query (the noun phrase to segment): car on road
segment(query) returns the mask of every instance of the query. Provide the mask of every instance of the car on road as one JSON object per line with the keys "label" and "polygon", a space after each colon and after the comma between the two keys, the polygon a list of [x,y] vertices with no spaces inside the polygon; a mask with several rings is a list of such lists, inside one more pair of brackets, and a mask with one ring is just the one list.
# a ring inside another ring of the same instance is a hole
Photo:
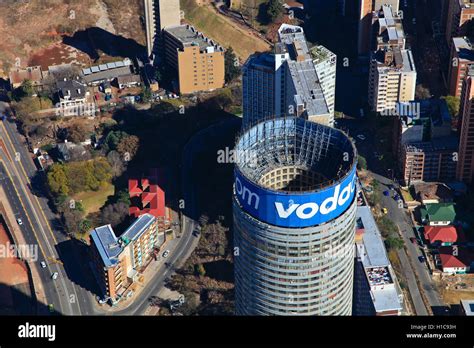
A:
{"label": "car on road", "polygon": [[194,237],[198,237],[200,233],[200,232],[196,230],[194,230],[192,234],[193,234]]}
{"label": "car on road", "polygon": [[387,214],[388,213],[388,209],[387,208],[383,208],[382,210],[383,214]]}
{"label": "car on road", "polygon": [[23,223],[21,218],[17,218],[17,221],[18,225],[22,225]]}
{"label": "car on road", "polygon": [[356,136],[358,137],[357,138],[361,140],[365,140],[366,138],[364,135],[360,134]]}
{"label": "car on road", "polygon": [[54,312],[54,305],[53,304],[49,304],[48,306],[49,312],[52,312],[50,313]]}
{"label": "car on road", "polygon": [[364,117],[365,115],[363,108],[360,108],[360,117]]}
{"label": "car on road", "polygon": [[399,201],[400,200],[400,196],[397,194],[396,193],[393,197],[395,201]]}
{"label": "car on road", "polygon": [[416,18],[413,18],[412,20],[412,24],[415,25],[416,25]]}
{"label": "car on road", "polygon": [[42,268],[46,268],[46,264],[43,260],[40,264]]}
{"label": "car on road", "polygon": [[97,296],[96,298],[99,304],[103,304],[107,302],[104,298],[103,300],[100,296]]}
{"label": "car on road", "polygon": [[383,195],[385,196],[389,196],[390,194],[388,190],[384,190],[386,191],[383,191]]}
{"label": "car on road", "polygon": [[168,256],[170,252],[169,250],[165,250],[163,254],[162,253],[163,258],[169,257]]}
{"label": "car on road", "polygon": [[56,280],[58,278],[58,274],[59,273],[55,272],[53,273],[51,278],[54,280]]}
{"label": "car on road", "polygon": [[422,263],[426,262],[426,258],[425,257],[421,255],[421,256],[418,257],[419,262]]}

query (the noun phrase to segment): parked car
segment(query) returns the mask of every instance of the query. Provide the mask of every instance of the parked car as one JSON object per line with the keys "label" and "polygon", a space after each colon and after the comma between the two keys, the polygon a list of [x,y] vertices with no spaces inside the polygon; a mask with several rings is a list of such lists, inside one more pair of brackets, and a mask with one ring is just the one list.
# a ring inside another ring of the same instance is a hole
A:
{"label": "parked car", "polygon": [[46,268],[46,264],[43,260],[40,264],[42,268]]}
{"label": "parked car", "polygon": [[23,223],[21,218],[17,218],[17,223],[20,225],[24,224]]}
{"label": "parked car", "polygon": [[51,278],[54,280],[56,280],[58,278],[58,274],[59,273],[55,272],[53,273]]}
{"label": "parked car", "polygon": [[385,196],[389,196],[390,194],[388,190],[384,190],[386,191],[383,191],[383,195]]}
{"label": "parked car", "polygon": [[54,305],[53,304],[49,304],[48,306],[49,312],[54,312]]}
{"label": "parked car", "polygon": [[168,256],[170,252],[169,250],[165,250],[163,254],[162,253],[163,258],[169,257]]}
{"label": "parked car", "polygon": [[356,136],[358,137],[357,138],[361,140],[365,140],[366,138],[364,135],[360,134]]}
{"label": "parked car", "polygon": [[426,258],[423,256],[419,256],[418,259],[420,262],[421,263],[422,263],[426,262]]}

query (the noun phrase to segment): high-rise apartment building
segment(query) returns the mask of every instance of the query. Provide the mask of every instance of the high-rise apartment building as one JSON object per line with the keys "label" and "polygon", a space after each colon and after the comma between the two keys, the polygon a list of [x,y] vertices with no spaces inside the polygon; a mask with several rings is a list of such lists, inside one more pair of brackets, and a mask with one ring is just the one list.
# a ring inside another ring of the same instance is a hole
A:
{"label": "high-rise apartment building", "polygon": [[279,30],[279,40],[272,53],[257,54],[249,58],[243,68],[243,102],[244,126],[255,123],[265,118],[293,115],[326,125],[332,126],[334,121],[335,86],[336,76],[336,55],[322,46],[317,46],[309,49],[302,27],[283,24]]}
{"label": "high-rise apartment building", "polygon": [[150,214],[144,214],[137,218],[121,236],[117,237],[111,226],[107,225],[99,227],[93,230],[90,235],[91,245],[91,253],[93,273],[98,283],[103,298],[110,299],[112,303],[116,303],[126,296],[132,284],[136,282],[140,274],[152,259],[153,254],[164,242],[164,229],[160,228],[159,220]]}
{"label": "high-rise apartment building", "polygon": [[399,0],[359,0],[358,23],[358,54],[363,56],[369,54],[371,50],[372,24],[373,24],[372,13],[374,11],[379,11],[383,5],[388,5],[392,7],[395,13],[398,13],[399,7]]}
{"label": "high-rise apartment building", "polygon": [[463,83],[468,71],[469,67],[474,64],[474,48],[469,40],[465,37],[454,37],[452,40],[448,80],[449,78],[449,94],[460,98]]}
{"label": "high-rise apartment building", "polygon": [[468,70],[468,74],[464,82],[461,97],[460,110],[459,115],[461,119],[460,136],[459,150],[458,154],[457,171],[456,175],[458,180],[462,181],[468,184],[473,183],[474,165],[474,68],[472,67]]}
{"label": "high-rise apartment building", "polygon": [[176,26],[166,27],[163,31],[166,60],[167,65],[174,70],[177,76],[179,93],[186,94],[202,91],[208,91],[224,87],[225,78],[224,49],[212,40],[200,32],[190,25],[180,25]]}
{"label": "high-rise apartment building", "polygon": [[449,0],[447,4],[446,28],[445,32],[446,38],[448,45],[452,45],[452,38],[459,36],[462,36],[466,34],[466,26],[467,22],[474,18],[474,0]]}
{"label": "high-rise apartment building", "polygon": [[146,27],[146,35],[148,56],[151,56],[155,48],[156,38],[160,35],[162,30],[166,27],[180,25],[181,23],[180,0],[144,0],[145,17]]}
{"label": "high-rise apartment building", "polygon": [[246,129],[237,142],[236,149],[238,162],[236,166],[233,203],[234,221],[234,246],[238,253],[235,257],[235,292],[236,314],[241,315],[351,315],[353,290],[355,225],[357,201],[356,196],[356,171],[357,153],[351,140],[339,130],[292,116],[266,120]]}
{"label": "high-rise apartment building", "polygon": [[371,54],[369,76],[369,82],[368,101],[373,111],[380,112],[384,112],[388,110],[393,110],[398,102],[406,102],[414,100],[416,87],[416,79],[417,75],[414,61],[411,50],[405,48],[405,35],[401,23],[401,17],[394,10],[391,6],[384,5],[381,10],[373,14],[374,20],[374,28],[377,28],[374,44],[376,51]]}

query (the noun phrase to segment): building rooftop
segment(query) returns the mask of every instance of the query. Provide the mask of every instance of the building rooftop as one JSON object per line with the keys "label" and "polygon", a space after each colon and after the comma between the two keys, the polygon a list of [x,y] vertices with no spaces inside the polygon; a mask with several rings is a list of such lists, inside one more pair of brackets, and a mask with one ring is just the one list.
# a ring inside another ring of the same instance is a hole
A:
{"label": "building rooftop", "polygon": [[62,80],[56,82],[56,85],[62,98],[67,98],[71,100],[85,98],[86,93],[87,91],[87,87],[81,80],[77,79],[73,79],[71,80],[65,80],[67,81]]}
{"label": "building rooftop", "polygon": [[165,28],[164,30],[178,40],[185,46],[199,46],[201,50],[205,50],[209,53],[216,51],[223,51],[223,48],[216,43],[211,39],[207,37],[202,33],[196,30],[193,26],[187,25],[180,25],[176,26],[170,26]]}
{"label": "building rooftop", "polygon": [[455,204],[453,203],[437,203],[433,204],[425,204],[421,209],[421,215],[422,219],[425,219],[430,222],[439,221],[453,221],[456,219]]}
{"label": "building rooftop", "polygon": [[357,218],[360,218],[364,229],[363,242],[366,254],[363,260],[364,267],[381,267],[389,265],[390,263],[386,254],[386,250],[380,233],[373,216],[369,206],[358,206],[356,214]]}
{"label": "building rooftop", "polygon": [[98,251],[105,266],[106,267],[110,267],[116,265],[118,261],[118,257],[128,243],[133,240],[139,237],[145,230],[155,219],[151,214],[144,214],[137,218],[127,230],[118,239],[110,224],[96,228],[91,232],[90,236]]}
{"label": "building rooftop", "polygon": [[15,68],[10,71],[9,77],[11,85],[17,85],[23,83],[24,80],[28,80],[35,84],[40,84],[42,80],[43,76],[42,75],[42,71],[40,66],[31,66],[33,67],[21,68]]}
{"label": "building rooftop", "polygon": [[118,240],[110,224],[104,226],[98,227],[92,231],[90,235],[100,255],[105,267],[109,267],[113,266],[117,264],[118,260],[117,258],[123,249],[121,245],[119,245]]}
{"label": "building rooftop", "polygon": [[150,214],[146,213],[137,218],[121,236],[120,238],[124,241],[131,241],[136,239],[156,220],[154,216]]}
{"label": "building rooftop", "polygon": [[468,316],[474,316],[474,300],[461,300],[460,302],[462,309],[463,307],[464,313]]}
{"label": "building rooftop", "polygon": [[441,262],[443,268],[459,268],[468,267],[474,259],[470,253],[464,248],[460,246],[444,246],[439,248],[439,254]]}
{"label": "building rooftop", "polygon": [[427,183],[421,182],[423,183],[415,183],[414,188],[417,199],[421,202],[428,200],[436,200],[440,203],[447,203],[453,201],[453,195],[452,191],[446,184],[442,183]]}
{"label": "building rooftop", "polygon": [[369,206],[358,206],[356,212],[358,228],[363,228],[362,245],[357,245],[357,253],[358,257],[362,262],[370,289],[371,298],[376,312],[380,313],[388,311],[401,311],[403,308],[400,298],[401,294],[399,293],[397,283],[396,285],[392,274],[390,262],[388,258],[383,240]]}
{"label": "building rooftop", "polygon": [[474,61],[474,52],[473,47],[471,43],[467,37],[455,37],[451,40],[453,40],[453,47],[456,51],[459,59],[465,61]]}
{"label": "building rooftop", "polygon": [[427,241],[431,244],[438,242],[445,243],[454,243],[460,241],[460,236],[455,226],[447,225],[449,226],[424,226],[424,236]]}

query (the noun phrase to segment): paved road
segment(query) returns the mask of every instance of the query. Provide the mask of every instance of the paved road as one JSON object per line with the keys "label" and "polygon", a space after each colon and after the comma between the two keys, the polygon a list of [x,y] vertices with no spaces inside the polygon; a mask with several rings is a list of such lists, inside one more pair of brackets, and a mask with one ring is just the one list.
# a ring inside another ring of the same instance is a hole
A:
{"label": "paved road", "polygon": [[[66,237],[58,231],[56,218],[49,208],[45,198],[37,197],[33,194],[31,180],[37,173],[31,157],[23,144],[20,136],[16,131],[15,124],[5,121],[0,124],[0,136],[6,145],[9,157],[4,152],[2,158],[8,174],[13,180],[14,190],[7,189],[8,200],[15,200],[15,193],[23,206],[25,217],[24,221],[28,221],[32,233],[25,232],[29,236],[28,243],[38,244],[43,257],[39,261],[45,261],[48,265],[49,275],[54,272],[58,272],[58,279],[54,282],[56,291],[59,297],[51,298],[51,302],[57,311],[66,315],[75,315],[86,314],[81,311],[81,305],[85,300],[84,294],[78,295],[82,292],[68,277],[63,266],[56,261],[61,259],[57,245],[66,241]],[[46,271],[40,268],[40,274]]]}
{"label": "paved road", "polygon": [[[382,195],[382,200],[381,204],[388,209],[388,217],[398,226],[406,246],[406,252],[403,250],[399,252],[400,259],[403,270],[406,274],[416,274],[419,282],[417,289],[410,287],[410,291],[418,314],[424,314],[418,312],[421,308],[419,291],[423,292],[427,299],[432,311],[436,315],[443,315],[445,304],[442,302],[425,262],[420,262],[418,257],[423,255],[421,248],[410,241],[410,238],[415,237],[412,223],[405,209],[399,207],[397,202],[390,196],[389,197]],[[390,180],[374,173],[374,178],[382,183],[381,190],[388,190],[386,185],[394,183]],[[407,280],[413,282],[411,275]]]}

